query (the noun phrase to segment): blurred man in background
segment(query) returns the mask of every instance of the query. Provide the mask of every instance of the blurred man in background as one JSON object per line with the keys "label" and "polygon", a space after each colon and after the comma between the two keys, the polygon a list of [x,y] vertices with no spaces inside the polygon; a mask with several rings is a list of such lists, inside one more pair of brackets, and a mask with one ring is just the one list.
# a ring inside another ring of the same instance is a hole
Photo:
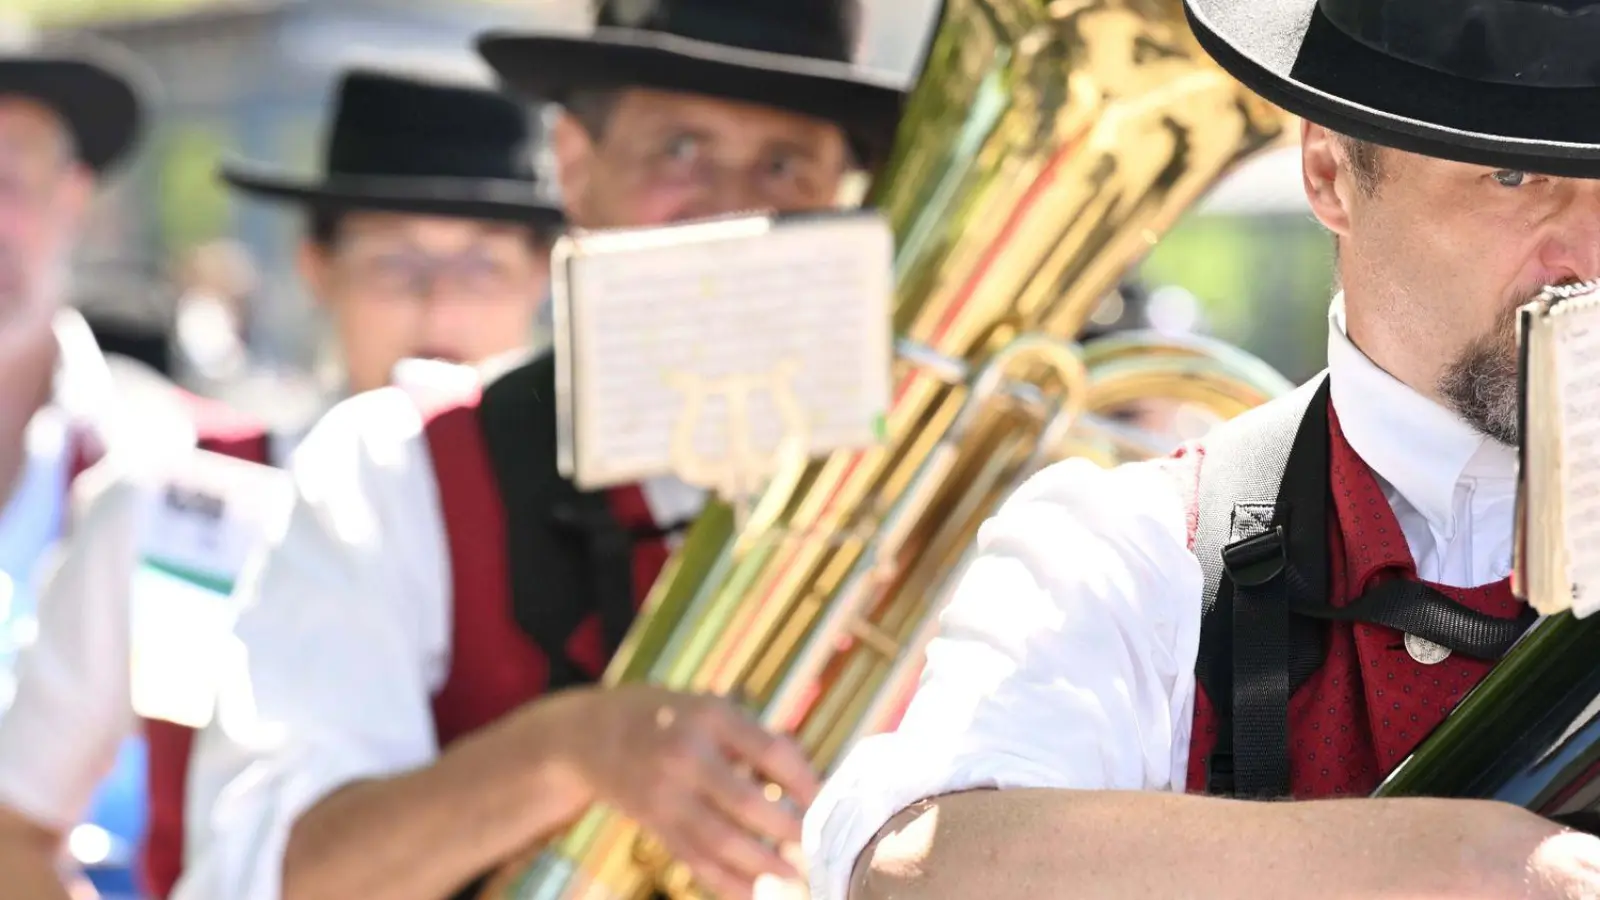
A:
{"label": "blurred man in background", "polygon": [[[237,630],[248,657],[248,690],[229,696],[197,749],[195,790],[212,785],[211,822],[191,817],[191,846],[206,845],[175,894],[183,898],[448,897],[570,824],[590,802],[605,800],[643,821],[718,897],[747,898],[761,876],[795,877],[795,869],[766,843],[798,840],[799,810],[766,800],[760,778],[772,779],[801,807],[816,788],[806,759],[791,742],[765,733],[732,704],[645,688],[591,689],[668,554],[666,537],[701,509],[701,493],[669,478],[604,492],[582,493],[557,473],[553,358],[547,354],[438,405],[399,390],[375,391],[336,408],[309,437],[296,460],[297,507],[284,540],[275,546]],[[582,228],[645,226],[745,210],[813,211],[835,207],[849,172],[882,164],[894,137],[904,93],[852,66],[854,6],[826,0],[755,3],[673,0],[650,5],[603,3],[593,35],[513,34],[488,37],[479,47],[510,88],[563,105],[553,141],[567,213]]]}
{"label": "blurred man in background", "polygon": [[[108,46],[31,45],[0,55],[0,487],[8,498],[0,522],[0,572],[6,601],[4,646],[8,709],[0,720],[0,881],[8,898],[64,897],[56,863],[64,838],[84,813],[127,739],[139,733],[132,690],[131,596],[142,547],[153,532],[179,553],[203,559],[196,546],[176,547],[190,527],[212,540],[233,525],[213,526],[202,509],[175,509],[157,520],[152,499],[160,493],[164,467],[174,465],[193,474],[206,467],[186,459],[196,447],[255,461],[265,457],[260,428],[212,403],[184,394],[151,369],[127,359],[103,357],[84,318],[64,306],[71,281],[71,257],[93,189],[112,167],[128,156],[142,125],[142,79],[134,65]],[[146,774],[131,766],[117,769],[124,801],[141,793]]]}
{"label": "blurred man in background", "polygon": [[549,245],[563,218],[534,178],[530,110],[498,94],[477,87],[370,70],[347,72],[337,89],[322,181],[308,182],[253,164],[224,165],[223,180],[246,195],[293,204],[305,215],[305,232],[299,255],[299,275],[332,318],[346,372],[349,395],[388,385],[400,360],[415,358],[474,364],[527,350],[547,287]]}
{"label": "blurred man in background", "polygon": [[[36,572],[65,527],[69,487],[75,475],[104,452],[106,416],[111,405],[109,373],[82,318],[64,309],[72,251],[97,182],[132,148],[141,126],[141,96],[125,65],[105,49],[31,44],[0,49],[0,499],[0,578],[7,601],[5,651],[7,671],[33,617]],[[55,864],[65,834],[80,818],[100,777],[110,766],[121,736],[85,743],[61,739],[65,722],[95,714],[104,697],[72,691],[37,693],[38,679],[27,680],[0,723],[0,881],[8,898],[65,897]],[[92,623],[70,622],[69,631]],[[82,673],[66,672],[69,682]]]}
{"label": "blurred man in background", "polygon": [[[497,93],[476,86],[366,68],[345,73],[337,86],[324,178],[309,184],[249,163],[224,166],[223,179],[244,193],[300,205],[308,220],[300,257],[302,278],[332,314],[348,368],[348,390],[357,393],[388,385],[402,359],[431,359],[485,365],[527,351],[537,308],[547,288],[549,243],[563,218],[533,177],[530,120],[524,108]],[[151,892],[164,897],[180,873],[191,732],[163,728],[167,737],[150,745],[153,792],[145,863]]]}

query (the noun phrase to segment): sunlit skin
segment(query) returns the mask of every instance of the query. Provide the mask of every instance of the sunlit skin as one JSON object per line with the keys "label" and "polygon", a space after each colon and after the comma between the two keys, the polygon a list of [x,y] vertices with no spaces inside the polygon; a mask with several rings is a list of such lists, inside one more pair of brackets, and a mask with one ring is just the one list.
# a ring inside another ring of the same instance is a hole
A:
{"label": "sunlit skin", "polygon": [[1476,426],[1502,441],[1516,437],[1516,364],[1514,310],[1547,285],[1600,277],[1600,180],[1560,178],[1446,161],[1388,149],[1380,150],[1381,178],[1374,191],[1364,191],[1353,174],[1345,144],[1317,125],[1303,125],[1302,150],[1305,190],[1314,214],[1340,239],[1339,274],[1346,293],[1348,331],[1353,342],[1380,366],[1413,389],[1460,410]]}
{"label": "sunlit skin", "polygon": [[606,129],[597,137],[588,133],[576,119],[562,115],[553,131],[553,145],[559,163],[562,193],[571,221],[585,228],[644,226],[748,210],[807,211],[833,207],[852,160],[843,131],[832,123],[771,108],[694,95],[635,88],[622,91]]}
{"label": "sunlit skin", "polygon": [[545,294],[549,275],[548,250],[525,226],[462,219],[359,211],[343,215],[334,245],[325,248],[309,241],[303,244],[299,259],[302,278],[331,316],[336,327],[352,393],[388,385],[396,364],[409,356],[473,364],[524,348],[530,340],[537,310]]}
{"label": "sunlit skin", "polygon": [[57,349],[51,323],[67,289],[68,260],[94,187],[93,174],[77,160],[66,124],[49,108],[23,96],[0,94],[0,502],[10,493],[22,461],[24,429],[31,418],[48,401]]}

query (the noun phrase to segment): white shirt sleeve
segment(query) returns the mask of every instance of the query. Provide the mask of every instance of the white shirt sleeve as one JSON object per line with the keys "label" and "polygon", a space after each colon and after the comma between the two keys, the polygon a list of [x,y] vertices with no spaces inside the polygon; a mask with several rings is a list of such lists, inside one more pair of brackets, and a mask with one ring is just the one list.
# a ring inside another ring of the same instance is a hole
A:
{"label": "white shirt sleeve", "polygon": [[970,789],[1035,787],[1182,791],[1186,775],[1200,619],[1201,571],[1187,544],[1187,504],[1169,463],[1146,463],[1105,471],[1084,460],[1069,460],[1046,469],[1021,486],[980,531],[976,556],[942,615],[939,635],[929,647],[921,684],[898,730],[862,741],[842,762],[805,818],[804,838],[815,900],[845,900],[851,871],[864,848],[892,815],[924,798]]}
{"label": "white shirt sleeve", "polygon": [[16,693],[11,707],[0,719],[0,801],[41,825],[65,832],[81,819],[99,782],[111,767],[120,743],[133,729],[129,681],[129,590],[138,555],[138,536],[146,508],[144,486],[122,475],[109,460],[80,477],[74,487],[73,528],[54,551],[38,596],[38,635],[19,660]]}
{"label": "white shirt sleeve", "polygon": [[225,680],[216,720],[200,734],[191,767],[186,815],[186,869],[173,900],[278,900],[287,838],[296,819],[335,789],[357,780],[387,776],[426,765],[438,754],[429,700],[447,675],[449,644],[449,563],[431,461],[416,405],[402,390],[384,389],[347,400],[324,417],[294,456],[295,506],[282,540],[270,547],[257,578],[244,589],[244,605],[237,623],[236,677]]}

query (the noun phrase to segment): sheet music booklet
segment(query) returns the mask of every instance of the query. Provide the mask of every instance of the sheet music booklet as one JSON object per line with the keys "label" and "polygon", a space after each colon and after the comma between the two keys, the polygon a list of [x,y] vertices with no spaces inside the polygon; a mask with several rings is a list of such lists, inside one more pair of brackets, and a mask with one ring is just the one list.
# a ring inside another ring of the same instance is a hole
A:
{"label": "sheet music booklet", "polygon": [[558,462],[561,472],[586,491],[669,475],[732,500],[758,495],[764,482],[788,461],[872,446],[883,438],[891,398],[893,266],[894,241],[887,222],[875,211],[847,211],[796,215],[744,215],[657,227],[573,233],[560,240],[553,255],[553,305],[557,368]]}
{"label": "sheet music booklet", "polygon": [[1580,619],[1600,609],[1600,281],[1550,288],[1519,311],[1521,438],[1513,590],[1541,614],[1548,615],[1571,609]]}

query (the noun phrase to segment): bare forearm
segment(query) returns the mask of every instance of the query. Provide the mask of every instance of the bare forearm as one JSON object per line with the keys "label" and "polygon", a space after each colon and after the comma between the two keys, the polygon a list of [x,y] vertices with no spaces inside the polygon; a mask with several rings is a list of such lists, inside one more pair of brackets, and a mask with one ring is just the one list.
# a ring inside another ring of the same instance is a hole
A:
{"label": "bare forearm", "polygon": [[1500,880],[1485,860],[1532,856],[1545,830],[1532,816],[1496,804],[1435,800],[1357,800],[1304,803],[1248,803],[1193,796],[1128,792],[1037,791],[971,792],[939,798],[902,813],[885,828],[857,865],[850,900],[967,898],[977,896],[1003,900],[1048,896],[1069,887],[1074,897],[1205,897],[1390,898],[1413,900],[1487,898],[1522,894],[1512,875]]}
{"label": "bare forearm", "polygon": [[458,743],[433,766],[402,776],[353,784],[335,793],[308,811],[294,827],[285,857],[283,897],[288,900],[360,897],[370,900],[435,900],[446,896],[565,825],[590,802],[586,791],[559,761],[553,747],[527,746],[513,759],[498,746],[493,728]]}
{"label": "bare forearm", "polygon": [[25,900],[69,900],[69,894],[55,861],[61,844],[59,835],[39,827],[7,810],[0,810],[0,885],[4,885],[5,896]]}
{"label": "bare forearm", "polygon": [[22,900],[69,900],[70,896],[59,872],[48,855],[42,854],[30,848],[8,847],[0,848],[0,884],[4,884],[6,896]]}

